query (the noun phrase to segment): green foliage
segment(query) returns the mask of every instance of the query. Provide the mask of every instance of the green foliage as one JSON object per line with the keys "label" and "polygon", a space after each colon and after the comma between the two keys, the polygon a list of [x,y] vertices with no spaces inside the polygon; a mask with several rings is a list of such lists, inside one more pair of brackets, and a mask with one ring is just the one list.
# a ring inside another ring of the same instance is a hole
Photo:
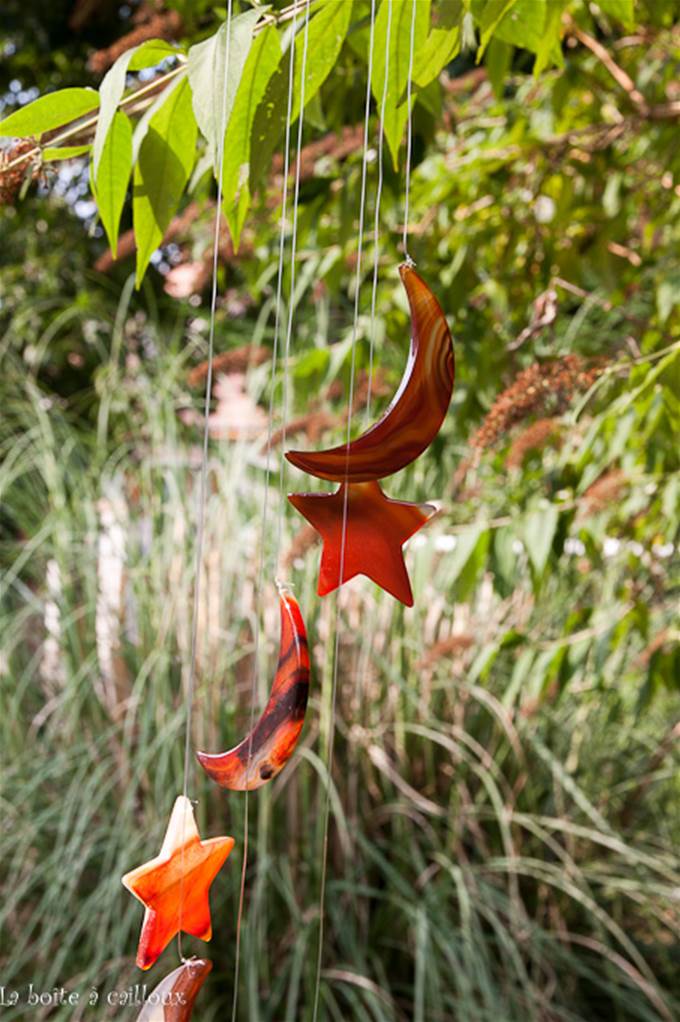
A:
{"label": "green foliage", "polygon": [[[225,21],[214,34],[183,51],[162,40],[151,39],[123,53],[106,74],[99,88],[99,112],[93,142],[91,184],[114,256],[129,177],[137,163],[146,129],[166,93],[151,99],[151,107],[143,112],[130,150],[127,124],[119,107],[135,98],[134,91],[125,95],[127,76],[172,58],[185,63],[193,111],[215,177],[219,176],[222,125],[226,125],[222,178],[224,207],[236,249],[256,190],[261,187],[288,116],[293,123],[300,113],[304,40],[309,40],[303,97],[309,116],[324,121],[319,93],[332,71],[342,63],[347,41],[368,65],[367,3],[331,0],[314,6],[307,29],[299,17],[294,38],[262,21],[269,8],[258,6],[236,15],[228,35]],[[561,3],[548,4],[542,0],[477,0],[470,5],[459,0],[443,0],[431,8],[430,0],[381,0],[376,17],[371,89],[379,106],[385,93],[384,133],[396,169],[409,110],[406,95],[413,27],[413,94],[411,100],[437,116],[439,88],[435,83],[440,72],[460,51],[462,39],[480,31],[479,58],[491,43],[488,62],[492,79],[499,90],[516,45],[536,51],[536,73],[553,63],[560,64]],[[83,112],[78,105],[94,102],[91,90],[66,89],[46,96],[6,118],[5,129],[19,135],[63,125]],[[163,191],[163,182],[149,182],[155,171],[147,164],[143,175],[152,189]],[[172,93],[180,66],[168,72],[167,93]],[[287,99],[291,53],[294,61],[290,112]],[[149,261],[147,252],[138,265],[138,287]],[[263,28],[262,41],[252,44]],[[47,158],[56,159],[52,147]],[[151,236],[144,232],[145,245]]]}

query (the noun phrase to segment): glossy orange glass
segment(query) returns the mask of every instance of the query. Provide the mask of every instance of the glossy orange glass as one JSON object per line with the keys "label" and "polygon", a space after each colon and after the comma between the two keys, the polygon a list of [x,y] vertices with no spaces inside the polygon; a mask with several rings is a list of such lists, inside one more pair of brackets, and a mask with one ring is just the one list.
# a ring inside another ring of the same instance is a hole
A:
{"label": "glossy orange glass", "polygon": [[281,638],[278,664],[275,679],[267,705],[252,732],[235,748],[222,754],[197,753],[197,758],[211,778],[223,787],[234,790],[250,790],[260,787],[279,773],[293,753],[303,726],[308,697],[310,665],[305,625],[297,602],[290,592],[280,587]]}
{"label": "glossy orange glass", "polygon": [[310,474],[327,480],[356,482],[374,480],[393,474],[413,461],[427,448],[439,431],[446,415],[453,390],[455,371],[453,343],[445,316],[435,296],[408,262],[398,267],[409,301],[412,325],[411,345],[407,366],[399,388],[385,414],[361,436],[347,444],[319,452],[288,451],[285,455],[291,463]]}
{"label": "glossy orange glass", "polygon": [[122,883],[146,907],[139,942],[136,961],[140,968],[147,969],[152,966],[171,940],[180,930],[206,941],[212,937],[211,919],[208,895],[210,886],[232,850],[234,843],[233,837],[218,837],[202,842],[199,836],[190,799],[179,795],[175,802],[161,850],[158,856],[122,877]]}
{"label": "glossy orange glass", "polygon": [[212,968],[212,962],[206,959],[193,958],[185,962],[165,977],[154,989],[146,1000],[143,1008],[137,1017],[137,1022],[187,1022],[191,1019],[196,998]]}
{"label": "glossy orange glass", "polygon": [[[412,591],[402,552],[402,545],[427,522],[436,510],[432,505],[421,505],[391,499],[385,496],[376,480],[368,482],[342,484],[336,493],[328,494],[290,494],[288,499],[322,536],[323,546],[318,586],[318,595],[325,595],[358,574],[364,574],[407,606],[413,606]],[[347,495],[346,535],[343,558],[342,544],[345,491]]]}

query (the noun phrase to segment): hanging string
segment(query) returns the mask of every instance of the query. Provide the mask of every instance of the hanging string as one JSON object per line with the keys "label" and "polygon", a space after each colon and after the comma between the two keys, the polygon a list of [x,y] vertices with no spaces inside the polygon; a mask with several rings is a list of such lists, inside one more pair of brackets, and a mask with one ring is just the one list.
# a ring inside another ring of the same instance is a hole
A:
{"label": "hanging string", "polygon": [[412,81],[415,34],[416,8],[417,0],[412,0],[412,13],[410,31],[410,41],[407,86],[407,110],[408,114],[407,135],[406,168],[405,199],[403,234],[403,251],[406,262],[412,262],[408,252],[407,243],[409,214],[412,144],[412,110],[411,106],[412,92]]}
{"label": "hanging string", "polygon": [[[232,10],[232,0],[228,0],[226,27],[224,75],[220,132],[218,143],[218,173],[216,210],[213,243],[212,282],[208,347],[208,362],[204,406],[204,422],[200,478],[199,501],[194,578],[189,674],[186,699],[186,724],[183,773],[183,797],[187,799],[191,745],[191,731],[196,675],[200,582],[203,553],[207,495],[207,478],[210,405],[211,401],[217,295],[217,273],[218,265],[225,136],[230,59]],[[180,959],[184,963],[181,930],[185,882],[183,866],[186,813],[182,818],[181,873],[178,920],[178,952]]]}
{"label": "hanging string", "polygon": [[387,23],[386,30],[384,79],[379,114],[378,143],[377,152],[378,174],[374,214],[373,253],[373,269],[369,334],[369,357],[365,421],[367,427],[370,423],[375,339],[375,320],[378,274],[379,268],[380,212],[384,173],[383,168],[384,126],[389,76],[392,11],[392,0],[387,0]]}
{"label": "hanging string", "polygon": [[[297,157],[295,176],[291,246],[291,267],[287,325],[283,361],[283,370],[281,448],[285,448],[289,409],[289,363],[295,305],[296,259],[299,197],[305,98],[305,84],[308,48],[308,31],[311,0],[307,0],[305,15],[305,23],[301,71],[300,98],[300,112],[298,120],[297,143]],[[286,460],[283,456],[280,460],[279,489],[279,512],[277,524],[276,557],[277,568],[281,550],[282,532],[285,505],[284,491]]]}
{"label": "hanging string", "polygon": [[[280,340],[281,313],[286,226],[287,220],[290,136],[294,75],[296,23],[298,7],[292,6],[291,48],[289,65],[288,90],[285,130],[283,176],[275,308],[275,317],[269,400],[265,474],[262,509],[259,559],[255,603],[253,667],[250,697],[249,739],[246,770],[248,774],[252,757],[252,739],[255,716],[256,686],[261,631],[257,609],[263,589],[269,496],[269,483],[271,475],[271,454],[276,381],[276,370]],[[249,845],[249,792],[246,788],[244,795],[244,844],[237,917],[234,979],[232,1001],[232,1022],[236,1020],[238,1004],[242,926],[243,922]],[[301,143],[310,0],[306,0],[305,29],[303,49],[300,120],[298,131],[298,158],[295,183],[293,231],[291,249],[291,259],[294,267],[296,245]],[[277,532],[276,562],[278,562],[283,511],[280,493]],[[284,396],[282,414],[286,429],[287,403]],[[285,349],[287,358],[290,346],[290,336],[287,331]],[[287,369],[284,361],[284,393],[287,383]]]}
{"label": "hanging string", "polygon": [[319,929],[312,1020],[317,1022],[319,1009],[321,973],[325,924],[325,899],[327,872],[330,807],[330,795],[334,748],[336,703],[339,659],[340,612],[340,588],[344,571],[348,508],[348,488],[347,484],[352,410],[354,391],[359,309],[366,196],[367,162],[370,105],[372,78],[375,20],[375,0],[371,0],[371,12],[367,85],[365,105],[359,223],[350,367],[346,436],[346,450],[345,485],[339,566],[338,590],[335,604],[334,647],[326,762],[327,779],[323,810],[322,863],[319,899]]}

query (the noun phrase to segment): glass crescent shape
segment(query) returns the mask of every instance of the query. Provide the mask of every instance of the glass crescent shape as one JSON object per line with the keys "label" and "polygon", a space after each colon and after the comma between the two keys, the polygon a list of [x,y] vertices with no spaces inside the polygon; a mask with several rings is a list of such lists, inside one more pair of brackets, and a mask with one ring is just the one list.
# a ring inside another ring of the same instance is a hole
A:
{"label": "glass crescent shape", "polygon": [[277,671],[268,702],[259,720],[249,735],[233,749],[221,754],[196,753],[197,759],[212,779],[221,786],[233,790],[252,790],[260,787],[279,773],[293,753],[303,726],[308,698],[310,665],[306,631],[298,603],[289,591],[280,586],[281,639]]}
{"label": "glass crescent shape", "polygon": [[288,451],[285,456],[295,466],[316,477],[332,481],[364,482],[379,479],[397,472],[417,458],[430,444],[441,428],[449,406],[454,383],[455,369],[453,342],[445,316],[435,296],[408,262],[399,266],[399,272],[408,297],[412,324],[411,344],[407,366],[399,388],[384,415],[362,435],[351,442],[320,452]]}
{"label": "glass crescent shape", "polygon": [[154,989],[145,1001],[144,1006],[137,1017],[137,1022],[188,1022],[191,1018],[195,1001],[208,975],[213,968],[212,963],[206,959],[193,958],[186,961],[166,976]]}

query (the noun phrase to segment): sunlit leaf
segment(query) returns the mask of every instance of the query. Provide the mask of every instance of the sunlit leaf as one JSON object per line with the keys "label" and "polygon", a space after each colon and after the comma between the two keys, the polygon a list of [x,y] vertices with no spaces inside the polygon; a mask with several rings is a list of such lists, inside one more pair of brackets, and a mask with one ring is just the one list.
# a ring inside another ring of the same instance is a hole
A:
{"label": "sunlit leaf", "polygon": [[76,146],[59,146],[53,147],[47,146],[42,150],[41,155],[44,162],[64,160],[72,159],[88,153],[91,149],[90,143]]}
{"label": "sunlit leaf", "polygon": [[137,249],[136,282],[139,287],[152,254],[159,245],[176,209],[194,164],[197,127],[193,112],[188,81],[184,79],[152,119],[140,148],[139,157],[134,169],[133,220]]}
{"label": "sunlit leaf", "polygon": [[281,59],[281,51],[278,33],[274,27],[269,27],[256,38],[249,54],[235,99],[227,131],[223,165],[222,190],[224,207],[235,248],[238,248],[240,233],[250,202],[249,176],[250,168],[251,140],[256,112],[269,82]]}
{"label": "sunlit leaf", "polygon": [[562,14],[568,0],[551,0],[547,8],[542,40],[536,50],[536,58],[534,66],[534,74],[537,78],[551,63],[560,68],[564,66],[564,60],[561,47],[562,29]]}
{"label": "sunlit leaf", "polygon": [[26,137],[39,136],[43,133],[63,126],[97,109],[99,105],[99,95],[95,90],[88,88],[67,88],[42,96],[10,114],[0,122],[0,137]]}
{"label": "sunlit leaf", "polygon": [[460,50],[461,23],[464,12],[463,0],[441,0],[433,11],[437,18],[424,44],[414,55],[413,77],[414,83],[422,88],[426,86],[438,76],[444,67],[451,62]]}
{"label": "sunlit leaf", "polygon": [[501,41],[537,53],[544,42],[547,10],[548,4],[543,0],[472,0],[471,10],[480,28],[480,44],[478,52],[478,60],[482,56],[491,39],[496,38]]}
{"label": "sunlit leaf", "polygon": [[253,31],[264,10],[259,8],[246,12],[221,25],[217,32],[206,40],[191,47],[188,52],[187,65],[194,115],[199,128],[208,143],[216,173],[218,166],[220,135],[228,123],[236,95],[253,39]]}
{"label": "sunlit leaf", "polygon": [[98,178],[99,164],[106,139],[119,103],[123,97],[128,72],[154,66],[169,56],[176,55],[178,50],[163,40],[153,39],[145,42],[123,53],[111,67],[102,81],[99,89],[100,109],[93,145],[93,158],[94,178],[100,188]]}
{"label": "sunlit leaf", "polygon": [[[353,0],[343,0],[343,2],[326,4],[310,20],[308,30],[308,54],[305,70],[305,86],[304,95],[305,105],[312,99],[335,66],[350,23],[353,11]],[[296,120],[299,115],[302,79],[302,63],[305,29],[301,22],[296,37],[292,111],[291,120]]]}
{"label": "sunlit leaf", "polygon": [[116,111],[107,136],[101,156],[95,195],[102,223],[105,229],[113,256],[116,257],[119,225],[132,167],[132,128],[129,118],[121,111]]}
{"label": "sunlit leaf", "polygon": [[[385,135],[395,168],[398,166],[398,155],[408,115],[408,105],[404,95],[407,87],[411,46],[411,27],[415,4],[414,44],[413,49],[415,66],[415,56],[425,44],[428,32],[430,9],[430,0],[383,0],[379,9],[375,25],[374,54],[372,90],[377,103],[381,105],[385,77],[388,79],[384,124]],[[388,51],[386,59],[389,13],[391,9],[391,16]]]}

